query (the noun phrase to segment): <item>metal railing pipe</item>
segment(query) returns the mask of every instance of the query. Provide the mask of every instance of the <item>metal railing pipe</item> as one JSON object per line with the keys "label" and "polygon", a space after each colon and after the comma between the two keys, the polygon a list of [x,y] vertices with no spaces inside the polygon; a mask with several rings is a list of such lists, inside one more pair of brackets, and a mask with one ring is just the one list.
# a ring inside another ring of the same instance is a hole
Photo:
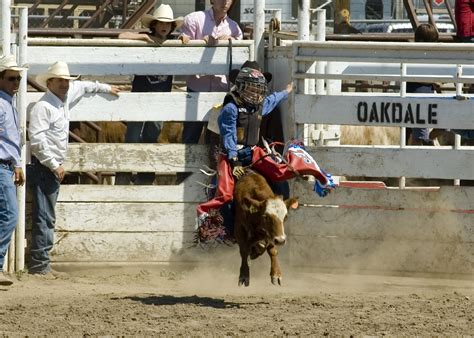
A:
{"label": "metal railing pipe", "polygon": [[[19,211],[19,215],[18,222],[15,234],[15,239],[16,243],[15,248],[15,271],[20,271],[24,270],[25,254],[25,244],[26,196],[26,184],[17,188],[17,195]],[[19,93],[17,97],[17,108],[19,115],[20,128],[22,140],[21,155],[22,168],[26,179],[26,165],[27,159],[26,152],[26,131],[27,109],[27,70],[24,70],[22,76],[19,89]],[[27,42],[28,20],[28,9],[25,5],[18,8],[20,14],[19,18],[18,51],[18,61],[21,66],[27,63]]]}
{"label": "metal railing pipe", "polygon": [[10,46],[11,44],[11,33],[10,29],[11,25],[11,12],[10,8],[11,4],[11,0],[0,0],[1,6],[1,30],[2,48],[2,52],[1,54],[5,55],[9,55],[11,52]]}
{"label": "metal railing pipe", "polygon": [[264,10],[265,4],[265,0],[254,0],[254,28],[253,35],[255,52],[256,60],[261,66],[263,68],[265,67],[264,62],[264,46],[265,42],[264,38],[265,30],[265,14]]}

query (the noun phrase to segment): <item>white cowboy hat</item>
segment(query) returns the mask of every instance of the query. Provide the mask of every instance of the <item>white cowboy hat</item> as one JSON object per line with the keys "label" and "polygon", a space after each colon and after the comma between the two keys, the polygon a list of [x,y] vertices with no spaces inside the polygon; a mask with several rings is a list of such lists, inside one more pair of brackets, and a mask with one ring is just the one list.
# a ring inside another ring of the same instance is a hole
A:
{"label": "white cowboy hat", "polygon": [[29,66],[25,65],[22,67],[18,66],[18,65],[14,56],[12,55],[8,55],[10,56],[2,56],[0,59],[0,72],[7,70],[18,71],[26,70]]}
{"label": "white cowboy hat", "polygon": [[69,70],[68,66],[65,62],[59,61],[58,61],[48,68],[48,70],[46,73],[40,74],[36,77],[36,82],[40,85],[45,88],[47,87],[47,80],[51,79],[52,78],[60,78],[64,79],[73,80],[77,79],[80,76],[71,76]]}
{"label": "white cowboy hat", "polygon": [[154,11],[152,15],[146,13],[141,19],[142,24],[149,29],[151,22],[156,21],[154,20],[165,22],[175,22],[176,28],[180,27],[183,23],[183,17],[174,18],[173,10],[170,5],[162,4]]}

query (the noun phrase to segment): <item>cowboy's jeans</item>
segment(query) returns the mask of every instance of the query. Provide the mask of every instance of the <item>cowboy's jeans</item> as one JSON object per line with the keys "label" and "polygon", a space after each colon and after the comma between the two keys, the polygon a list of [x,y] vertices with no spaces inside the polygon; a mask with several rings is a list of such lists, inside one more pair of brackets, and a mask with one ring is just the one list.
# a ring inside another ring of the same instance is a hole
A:
{"label": "cowboy's jeans", "polygon": [[13,170],[8,164],[0,163],[0,273],[2,270],[6,253],[10,243],[12,234],[16,226],[18,218],[18,209],[16,191],[13,179]]}
{"label": "cowboy's jeans", "polygon": [[52,248],[54,243],[54,230],[56,218],[55,213],[55,207],[60,187],[60,183],[52,171],[48,168],[42,165],[37,161],[28,168],[28,177],[32,195],[32,240],[30,253],[29,270],[30,273],[46,273],[50,271],[50,263],[49,252]]}

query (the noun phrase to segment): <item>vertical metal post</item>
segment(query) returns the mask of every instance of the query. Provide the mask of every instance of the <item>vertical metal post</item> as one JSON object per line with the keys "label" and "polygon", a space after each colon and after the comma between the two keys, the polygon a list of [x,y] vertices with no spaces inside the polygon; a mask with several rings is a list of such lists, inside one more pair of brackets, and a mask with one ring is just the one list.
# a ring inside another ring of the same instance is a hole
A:
{"label": "vertical metal post", "polygon": [[263,69],[265,67],[264,62],[264,42],[265,20],[265,15],[264,10],[265,4],[265,0],[254,0],[254,30],[253,34],[256,60]]}
{"label": "vertical metal post", "polygon": [[[454,145],[454,149],[459,149],[461,145],[461,137],[459,134],[455,134]],[[461,96],[463,93],[463,83],[456,83],[456,96]],[[462,75],[463,72],[462,65],[458,64],[456,66],[456,78],[458,79],[463,76]],[[460,179],[454,179],[454,185],[459,187],[460,183]]]}
{"label": "vertical metal post", "polygon": [[[17,227],[15,233],[16,247],[15,268],[16,272],[24,270],[25,254],[25,220],[26,188],[26,184],[17,188],[17,195],[19,210],[19,215]],[[20,83],[19,92],[17,96],[17,108],[19,115],[20,128],[22,140],[21,157],[22,166],[26,178],[26,152],[26,125],[27,103],[27,69],[22,72],[22,79]],[[19,44],[18,61],[19,65],[21,66],[27,63],[27,42],[28,20],[28,8],[23,6],[19,8],[19,23],[18,46]]]}
{"label": "vertical metal post", "polygon": [[[277,20],[280,24],[280,29],[281,31],[282,23],[282,11],[283,10],[279,9],[274,12],[274,16],[275,20]],[[278,45],[281,43],[280,39],[276,39],[278,40],[276,41]]]}
{"label": "vertical metal post", "polygon": [[255,46],[253,45],[249,45],[249,60],[251,61],[255,61]]}
{"label": "vertical metal post", "polygon": [[[403,79],[406,77],[407,73],[407,68],[405,63],[401,63],[400,66],[401,77],[402,79],[400,83],[400,94],[401,98],[406,97],[406,81]],[[402,149],[406,147],[406,127],[401,127],[400,130],[400,148],[403,148]],[[399,185],[400,189],[404,189],[406,185],[406,180],[405,176],[401,176],[399,180]]]}
{"label": "vertical metal post", "polygon": [[[309,41],[310,39],[310,0],[299,0],[298,3],[298,40]],[[308,146],[312,140],[310,137],[312,133],[313,127],[312,125],[306,125],[301,126],[297,126],[297,134],[303,137],[303,142]],[[314,79],[303,79],[304,85],[302,86],[298,85],[300,93],[309,94],[314,94]],[[299,72],[314,73],[315,69],[312,63],[307,64],[299,61],[297,68]]]}
{"label": "vertical metal post", "polygon": [[298,5],[298,40],[305,40],[305,41],[309,40],[310,32],[310,1],[308,0],[299,0]]}
{"label": "vertical metal post", "polygon": [[[10,55],[11,53],[11,0],[1,0],[1,27],[2,49],[1,54],[6,55]],[[6,257],[5,255],[4,268],[3,266],[4,271],[13,272],[14,268],[14,256],[15,252],[14,245],[15,245],[14,241],[11,241],[8,250]]]}
{"label": "vertical metal post", "polygon": [[[317,28],[316,41],[321,42],[326,40],[326,9],[320,9],[316,11],[317,15]],[[317,79],[316,84],[316,94],[321,95],[325,93],[325,79]],[[316,74],[324,74],[325,62],[319,61],[316,66]]]}
{"label": "vertical metal post", "polygon": [[[297,94],[305,93],[306,89],[305,90],[306,84],[304,79],[298,79],[296,82],[296,87],[293,93],[294,93],[292,102],[291,107],[291,112],[293,117],[293,121],[295,126],[294,131],[293,138],[300,139],[304,136],[304,125],[297,124],[296,121],[295,102]],[[306,71],[305,62],[300,62],[296,60],[299,52],[299,47],[293,43],[293,57],[292,74],[292,78],[294,78],[296,73],[300,73]]]}
{"label": "vertical metal post", "polygon": [[[316,41],[325,41],[326,37],[326,9],[320,9],[316,11],[317,15],[317,28]],[[316,79],[316,85],[315,90],[317,95],[325,95],[325,79]],[[324,145],[324,125],[320,124],[316,124],[315,128],[319,133],[319,137],[316,143],[319,147],[320,146]],[[322,61],[318,61],[316,64],[316,74],[325,74],[325,69],[326,63]],[[309,72],[314,74],[314,63]],[[314,83],[310,83],[311,88],[314,88]]]}
{"label": "vertical metal post", "polygon": [[6,55],[10,55],[11,53],[11,14],[10,12],[11,0],[1,0],[1,16],[2,50],[1,54]]}
{"label": "vertical metal post", "polygon": [[[275,40],[273,27],[270,27],[269,32],[269,39],[268,48],[271,50],[273,50],[274,46],[279,45],[279,39],[276,39]],[[272,19],[273,21],[279,23],[281,26],[282,14],[282,10],[280,9],[273,9],[271,10],[272,14]]]}

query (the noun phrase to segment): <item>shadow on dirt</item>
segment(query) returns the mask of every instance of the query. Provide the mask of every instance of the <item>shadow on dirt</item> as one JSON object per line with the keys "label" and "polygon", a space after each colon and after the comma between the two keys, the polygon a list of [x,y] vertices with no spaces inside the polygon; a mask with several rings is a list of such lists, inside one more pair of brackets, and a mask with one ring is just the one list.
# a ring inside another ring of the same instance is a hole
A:
{"label": "shadow on dirt", "polygon": [[240,308],[240,304],[232,302],[227,302],[222,299],[217,298],[193,296],[184,296],[180,297],[169,295],[160,295],[162,296],[157,296],[139,297],[135,296],[120,298],[112,298],[113,300],[126,299],[141,302],[148,305],[176,305],[181,304],[186,305],[191,304],[203,307],[209,307],[221,309],[230,308]]}

